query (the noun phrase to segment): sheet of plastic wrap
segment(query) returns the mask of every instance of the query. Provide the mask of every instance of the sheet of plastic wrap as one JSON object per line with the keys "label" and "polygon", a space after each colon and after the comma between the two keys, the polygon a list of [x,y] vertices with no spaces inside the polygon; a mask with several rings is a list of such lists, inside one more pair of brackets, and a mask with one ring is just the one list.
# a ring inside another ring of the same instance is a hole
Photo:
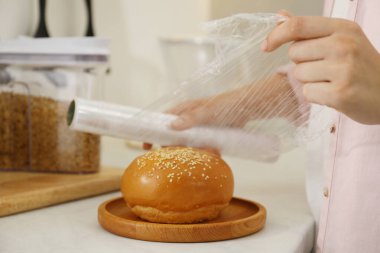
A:
{"label": "sheet of plastic wrap", "polygon": [[[114,136],[165,145],[183,145],[213,148],[217,149],[223,154],[234,155],[264,161],[274,160],[280,154],[298,145],[309,138],[310,134],[307,130],[309,118],[308,103],[300,103],[297,93],[290,84],[286,76],[279,74],[279,70],[288,60],[286,52],[279,50],[273,53],[265,53],[259,47],[268,34],[279,22],[283,22],[285,18],[274,14],[255,14],[240,14],[206,23],[205,27],[216,42],[216,58],[181,84],[177,88],[141,110],[114,105],[101,104],[88,101],[77,101],[77,114],[74,118],[73,128],[80,129],[81,115],[89,120],[91,113],[87,112],[79,113],[81,108],[87,108],[91,111],[100,114],[89,121],[93,123],[91,131]],[[172,123],[179,117],[191,124],[184,130],[173,130]],[[94,129],[94,123],[98,128]]]}

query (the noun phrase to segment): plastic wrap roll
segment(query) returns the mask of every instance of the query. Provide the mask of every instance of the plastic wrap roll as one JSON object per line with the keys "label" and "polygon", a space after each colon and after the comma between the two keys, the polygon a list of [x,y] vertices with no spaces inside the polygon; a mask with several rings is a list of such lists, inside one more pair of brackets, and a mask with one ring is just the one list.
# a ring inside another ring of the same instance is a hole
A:
{"label": "plastic wrap roll", "polygon": [[[169,123],[176,119],[175,115],[153,112],[148,113],[144,111],[144,117],[135,117],[142,109],[82,99],[75,99],[70,106],[68,114],[68,123],[71,129],[97,134],[122,138],[139,141],[143,141],[171,146],[182,145],[197,147],[205,147],[217,149],[223,154],[232,155],[266,161],[270,161],[277,158],[279,149],[279,142],[277,137],[259,133],[245,132],[240,129],[228,128],[218,128],[202,126],[194,127],[190,129],[182,131],[177,131],[170,129]],[[251,157],[253,152],[256,157]]]}

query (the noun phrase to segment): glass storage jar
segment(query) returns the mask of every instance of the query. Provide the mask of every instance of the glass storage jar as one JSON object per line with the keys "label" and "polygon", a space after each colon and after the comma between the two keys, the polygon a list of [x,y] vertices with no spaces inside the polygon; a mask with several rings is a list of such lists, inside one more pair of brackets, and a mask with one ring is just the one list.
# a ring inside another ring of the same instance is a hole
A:
{"label": "glass storage jar", "polygon": [[98,135],[77,132],[69,129],[66,122],[66,114],[69,103],[74,97],[97,99],[101,97],[105,71],[108,66],[108,40],[93,38],[44,38],[42,39],[22,39],[0,42],[0,170],[14,170],[71,173],[89,173],[98,171],[100,167],[100,139]]}

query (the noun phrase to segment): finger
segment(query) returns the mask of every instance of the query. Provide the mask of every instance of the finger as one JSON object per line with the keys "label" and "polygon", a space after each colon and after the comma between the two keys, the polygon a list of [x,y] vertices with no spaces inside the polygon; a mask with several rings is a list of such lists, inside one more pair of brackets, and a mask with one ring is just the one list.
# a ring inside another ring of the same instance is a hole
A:
{"label": "finger", "polygon": [[200,101],[196,100],[192,100],[194,101],[188,101],[181,104],[177,105],[174,107],[166,111],[166,112],[171,114],[178,115],[182,113],[193,109],[200,104]]}
{"label": "finger", "polygon": [[148,143],[143,143],[143,149],[146,150],[151,150],[153,145],[154,144]]}
{"label": "finger", "polygon": [[327,61],[322,60],[320,61],[305,62],[296,65],[293,71],[294,77],[299,81],[303,83],[304,83],[326,82],[331,80],[335,68],[331,67],[328,63]]}
{"label": "finger", "polygon": [[190,119],[189,121],[188,117],[179,116],[179,117],[172,122],[171,121],[170,127],[175,130],[184,130],[192,127],[194,124]]}
{"label": "finger", "polygon": [[296,16],[298,17],[291,17],[286,21],[280,24],[269,34],[264,42],[262,49],[269,52],[274,50],[280,46],[288,42],[309,39],[311,39],[329,36],[336,31],[342,21],[335,19],[323,17],[310,16],[302,17]]}
{"label": "finger", "polygon": [[193,113],[189,113],[182,115],[180,115],[177,119],[172,122],[170,126],[175,130],[183,130],[188,129],[196,125],[199,125],[203,123],[203,122],[202,118],[198,115],[196,115],[192,112]]}
{"label": "finger", "polygon": [[278,24],[280,24],[284,22],[289,19],[292,15],[291,13],[286,10],[280,10],[277,14],[279,17],[277,23]]}
{"label": "finger", "polygon": [[171,127],[176,130],[184,130],[193,127],[193,126],[206,124],[213,121],[213,118],[211,114],[210,110],[208,110],[203,106],[202,106],[193,110],[179,115],[179,117],[171,123]]}
{"label": "finger", "polygon": [[289,48],[289,57],[293,62],[298,63],[303,62],[320,60],[325,58],[329,53],[331,45],[329,45],[328,40],[328,38],[316,38],[318,39],[310,40],[303,40],[294,42]]}
{"label": "finger", "polygon": [[317,82],[313,83],[308,83],[303,86],[303,93],[306,99],[311,103],[312,103],[329,106],[330,107],[334,107],[335,101],[334,88],[332,84],[328,82]]}
{"label": "finger", "polygon": [[279,11],[278,10],[277,14],[282,16],[289,17],[293,16],[290,12],[284,9]]}

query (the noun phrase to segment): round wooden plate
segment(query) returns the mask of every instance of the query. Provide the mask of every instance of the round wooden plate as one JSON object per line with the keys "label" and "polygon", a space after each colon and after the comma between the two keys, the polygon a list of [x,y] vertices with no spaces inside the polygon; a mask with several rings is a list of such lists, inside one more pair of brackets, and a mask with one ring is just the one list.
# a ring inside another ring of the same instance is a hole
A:
{"label": "round wooden plate", "polygon": [[266,216],[266,211],[264,207],[258,203],[238,198],[233,198],[227,208],[222,211],[219,217],[211,221],[194,224],[171,224],[153,223],[142,220],[133,214],[126,204],[122,197],[109,200],[100,205],[98,212],[98,220],[102,227],[112,233],[122,236],[141,240],[165,242],[202,242],[224,240],[245,236],[256,232],[264,227]]}

